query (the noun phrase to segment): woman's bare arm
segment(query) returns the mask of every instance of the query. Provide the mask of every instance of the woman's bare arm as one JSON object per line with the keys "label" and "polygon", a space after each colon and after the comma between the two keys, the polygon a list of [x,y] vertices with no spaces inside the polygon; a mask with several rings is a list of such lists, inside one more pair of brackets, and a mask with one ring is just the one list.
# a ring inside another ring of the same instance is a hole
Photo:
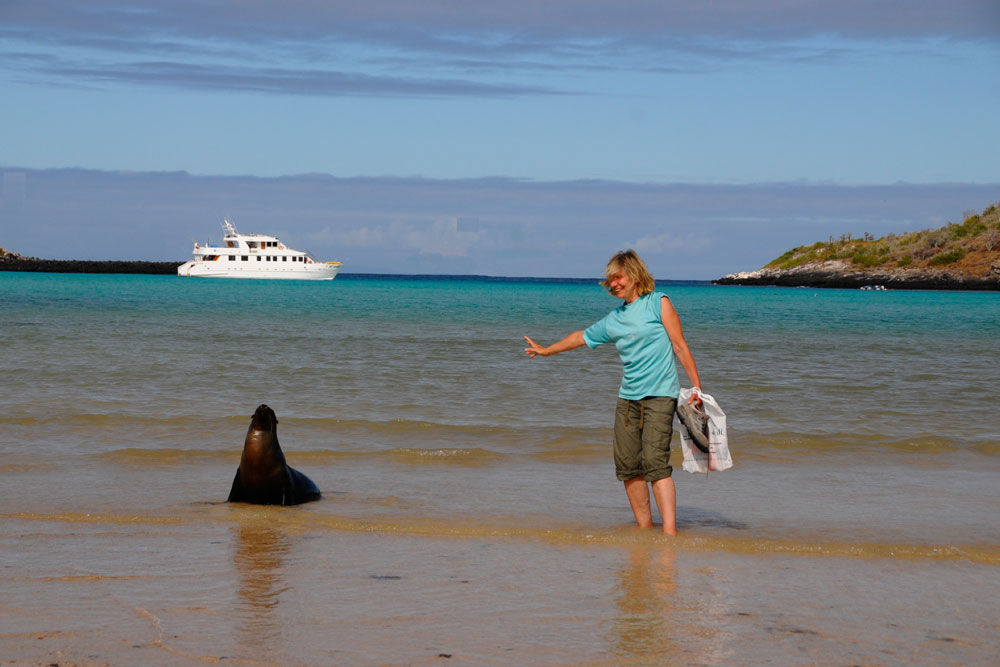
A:
{"label": "woman's bare arm", "polygon": [[[661,319],[670,339],[674,353],[694,387],[700,389],[701,385],[696,364],[684,337],[680,319],[669,298],[664,297],[661,301]],[[693,401],[698,394],[692,394]]]}
{"label": "woman's bare arm", "polygon": [[526,354],[532,358],[539,356],[549,356],[574,349],[586,345],[583,336],[583,330],[572,333],[560,341],[550,346],[542,346],[536,343],[527,336],[523,336],[530,346],[525,349]]}

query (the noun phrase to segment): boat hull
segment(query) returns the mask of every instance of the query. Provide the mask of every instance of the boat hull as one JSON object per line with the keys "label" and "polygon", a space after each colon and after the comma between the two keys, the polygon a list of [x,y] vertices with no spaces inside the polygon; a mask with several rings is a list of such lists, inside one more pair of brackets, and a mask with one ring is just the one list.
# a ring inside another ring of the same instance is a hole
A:
{"label": "boat hull", "polygon": [[333,280],[341,268],[339,263],[322,263],[307,264],[293,268],[280,266],[272,268],[255,268],[235,266],[213,266],[214,262],[200,261],[191,260],[179,266],[177,270],[178,276],[185,277],[248,279],[318,280]]}

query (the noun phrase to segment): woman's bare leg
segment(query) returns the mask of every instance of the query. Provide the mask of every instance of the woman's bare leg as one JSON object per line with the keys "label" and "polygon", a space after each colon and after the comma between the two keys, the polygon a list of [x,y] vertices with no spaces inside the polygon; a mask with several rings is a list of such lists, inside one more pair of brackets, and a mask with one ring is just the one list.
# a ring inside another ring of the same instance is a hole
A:
{"label": "woman's bare leg", "polygon": [[[674,482],[671,476],[654,482],[652,485],[653,494],[663,522],[663,532],[676,537],[676,494]],[[649,503],[647,495],[647,512]]]}
{"label": "woman's bare leg", "polygon": [[652,519],[649,492],[646,481],[643,477],[635,477],[624,482],[625,489],[637,524],[640,528],[647,528],[652,527]]}

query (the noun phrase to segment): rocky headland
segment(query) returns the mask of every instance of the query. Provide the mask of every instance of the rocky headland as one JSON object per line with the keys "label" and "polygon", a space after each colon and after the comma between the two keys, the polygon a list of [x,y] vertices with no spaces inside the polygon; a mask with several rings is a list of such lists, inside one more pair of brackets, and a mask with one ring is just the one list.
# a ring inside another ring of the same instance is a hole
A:
{"label": "rocky headland", "polygon": [[844,288],[929,289],[964,290],[1000,290],[1000,205],[994,204],[980,213],[968,213],[962,223],[950,223],[940,229],[876,238],[868,234],[858,240],[847,234],[840,238],[791,249],[759,270],[729,274],[712,282],[721,285],[749,285]]}
{"label": "rocky headland", "polygon": [[0,248],[0,271],[79,273],[116,273],[139,274],[176,274],[177,268],[182,262],[125,261],[117,260],[50,260],[28,257]]}

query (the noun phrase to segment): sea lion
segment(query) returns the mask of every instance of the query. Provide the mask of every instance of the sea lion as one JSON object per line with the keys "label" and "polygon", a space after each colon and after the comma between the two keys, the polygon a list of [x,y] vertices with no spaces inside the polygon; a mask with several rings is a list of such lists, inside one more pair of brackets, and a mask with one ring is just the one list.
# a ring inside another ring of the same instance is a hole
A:
{"label": "sea lion", "polygon": [[319,499],[321,495],[319,489],[306,475],[288,466],[278,441],[276,430],[278,420],[273,410],[265,404],[261,404],[254,413],[247,434],[238,469],[227,502],[242,502],[272,505],[294,505]]}

